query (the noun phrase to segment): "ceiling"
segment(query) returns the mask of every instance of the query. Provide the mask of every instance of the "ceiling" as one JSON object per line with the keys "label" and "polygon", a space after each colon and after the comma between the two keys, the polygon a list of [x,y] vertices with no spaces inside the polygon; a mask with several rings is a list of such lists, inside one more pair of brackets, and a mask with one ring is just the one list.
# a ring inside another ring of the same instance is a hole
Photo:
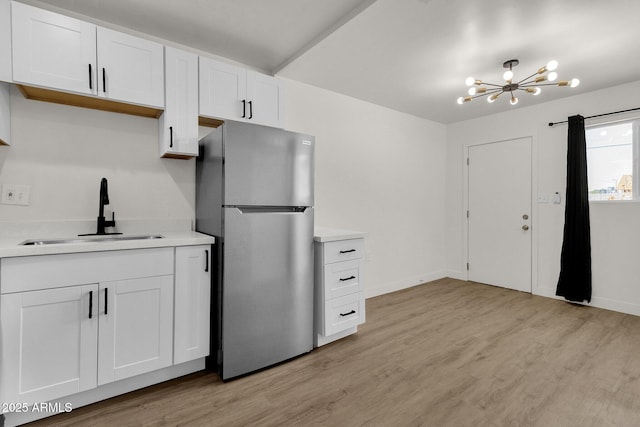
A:
{"label": "ceiling", "polygon": [[[640,13],[640,2],[636,0],[536,0],[321,0],[40,0],[22,0],[27,3],[63,12],[68,11],[151,35],[242,63],[255,68],[438,122],[450,123],[535,104],[633,81],[640,80],[640,56],[634,51],[640,32],[636,21]],[[456,102],[457,97],[466,95],[465,79],[470,76],[490,82],[502,83],[503,61],[514,58],[521,61],[514,71],[514,81],[528,76],[552,59],[557,59],[559,80],[579,78],[582,83],[576,88],[547,87],[538,97],[523,93],[517,106],[511,106],[504,95],[491,105],[482,98],[460,106]]]}

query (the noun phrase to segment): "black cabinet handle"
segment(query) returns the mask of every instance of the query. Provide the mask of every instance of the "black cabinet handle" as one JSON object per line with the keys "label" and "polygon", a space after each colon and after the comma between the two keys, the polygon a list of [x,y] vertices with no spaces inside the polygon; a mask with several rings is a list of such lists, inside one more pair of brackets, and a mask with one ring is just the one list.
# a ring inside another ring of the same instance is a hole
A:
{"label": "black cabinet handle", "polygon": [[355,250],[357,249],[351,249],[347,250],[341,251],[338,253],[343,254],[353,252],[357,251]]}
{"label": "black cabinet handle", "polygon": [[209,270],[209,250],[205,250],[205,272],[208,272]]}
{"label": "black cabinet handle", "polygon": [[249,115],[248,119],[252,119],[253,115],[252,108],[252,101],[250,101],[248,102],[249,106]]}
{"label": "black cabinet handle", "polygon": [[170,133],[170,148],[174,147],[173,146],[173,127],[171,126],[169,127]]}
{"label": "black cabinet handle", "polygon": [[102,69],[102,74],[103,88],[103,92],[106,93],[106,72],[104,66]]}
{"label": "black cabinet handle", "polygon": [[93,318],[92,317],[93,301],[93,291],[90,291],[89,294],[89,319]]}
{"label": "black cabinet handle", "polygon": [[340,313],[340,314],[341,317],[345,317],[351,315],[351,314],[355,314],[357,312],[354,310],[349,311],[351,312],[345,313]]}
{"label": "black cabinet handle", "polygon": [[108,313],[108,288],[105,288],[105,305],[104,303],[105,310],[104,314],[107,315]]}
{"label": "black cabinet handle", "polygon": [[343,281],[348,281],[356,278],[356,277],[352,275],[352,276],[345,278],[341,278],[338,280]]}
{"label": "black cabinet handle", "polygon": [[243,115],[240,117],[245,118],[246,116],[246,100],[243,99],[242,101],[243,105]]}
{"label": "black cabinet handle", "polygon": [[89,85],[91,91],[92,89],[92,65],[90,64],[88,64],[89,80]]}

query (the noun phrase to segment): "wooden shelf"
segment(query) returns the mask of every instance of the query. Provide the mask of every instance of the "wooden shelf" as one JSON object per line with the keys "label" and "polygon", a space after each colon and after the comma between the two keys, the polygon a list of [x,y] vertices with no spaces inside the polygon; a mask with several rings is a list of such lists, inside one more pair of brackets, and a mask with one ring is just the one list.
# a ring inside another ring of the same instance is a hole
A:
{"label": "wooden shelf", "polygon": [[199,126],[202,126],[216,128],[223,124],[225,122],[222,120],[212,118],[199,116]]}
{"label": "wooden shelf", "polygon": [[35,87],[22,85],[17,85],[22,94],[28,99],[81,107],[106,111],[133,115],[151,118],[159,118],[162,114],[164,110],[155,108],[129,104],[98,97],[81,95]]}

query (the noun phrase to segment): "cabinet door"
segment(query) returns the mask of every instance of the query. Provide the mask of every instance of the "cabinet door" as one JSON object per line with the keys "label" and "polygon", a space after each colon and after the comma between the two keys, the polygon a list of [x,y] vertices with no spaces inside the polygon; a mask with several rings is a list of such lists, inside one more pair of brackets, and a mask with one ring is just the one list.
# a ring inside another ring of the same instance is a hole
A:
{"label": "cabinet door", "polygon": [[282,81],[274,77],[251,71],[247,71],[247,98],[250,102],[248,116],[250,122],[263,125],[283,128],[283,110],[281,101],[283,88]]}
{"label": "cabinet door", "polygon": [[175,302],[174,363],[177,364],[209,355],[210,321],[211,272],[211,246],[186,246],[176,248],[175,293]]}
{"label": "cabinet door", "polygon": [[98,357],[98,384],[101,385],[168,366],[172,363],[173,292],[173,275],[166,275],[100,283],[100,311]]}
{"label": "cabinet door", "polygon": [[0,402],[43,402],[87,390],[96,387],[97,353],[97,329],[98,317],[97,313],[98,285],[86,285],[2,295],[1,308],[2,334],[1,393]]}
{"label": "cabinet door", "polygon": [[199,66],[200,91],[199,102],[199,115],[204,116],[244,121],[248,117],[249,109],[246,94],[246,69],[207,58],[199,57]]}
{"label": "cabinet door", "polygon": [[9,0],[0,0],[0,81],[11,82],[12,80],[12,69],[11,46],[11,23],[10,4]]}
{"label": "cabinet door", "polygon": [[165,110],[159,121],[160,155],[164,157],[193,157],[198,155],[198,59],[197,55],[169,47],[165,47]]}
{"label": "cabinet door", "polygon": [[12,4],[13,80],[18,82],[86,94],[96,94],[96,29],[95,25],[75,19],[15,2]]}
{"label": "cabinet door", "polygon": [[11,126],[10,115],[10,83],[0,82],[0,145],[10,145]]}
{"label": "cabinet door", "polygon": [[161,44],[122,33],[104,28],[98,26],[97,31],[98,71],[98,95],[115,100],[163,108],[164,104],[164,73],[163,48]]}

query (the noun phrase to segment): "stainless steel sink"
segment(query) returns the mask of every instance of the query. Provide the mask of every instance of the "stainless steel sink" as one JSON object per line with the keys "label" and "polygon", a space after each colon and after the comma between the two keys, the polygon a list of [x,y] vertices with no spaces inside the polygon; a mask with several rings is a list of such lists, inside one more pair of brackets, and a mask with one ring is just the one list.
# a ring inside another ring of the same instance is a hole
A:
{"label": "stainless steel sink", "polygon": [[165,237],[157,234],[152,234],[150,235],[116,235],[98,236],[52,239],[32,239],[21,242],[20,245],[39,245],[62,244],[71,244],[86,243],[105,242],[139,240],[159,239]]}

